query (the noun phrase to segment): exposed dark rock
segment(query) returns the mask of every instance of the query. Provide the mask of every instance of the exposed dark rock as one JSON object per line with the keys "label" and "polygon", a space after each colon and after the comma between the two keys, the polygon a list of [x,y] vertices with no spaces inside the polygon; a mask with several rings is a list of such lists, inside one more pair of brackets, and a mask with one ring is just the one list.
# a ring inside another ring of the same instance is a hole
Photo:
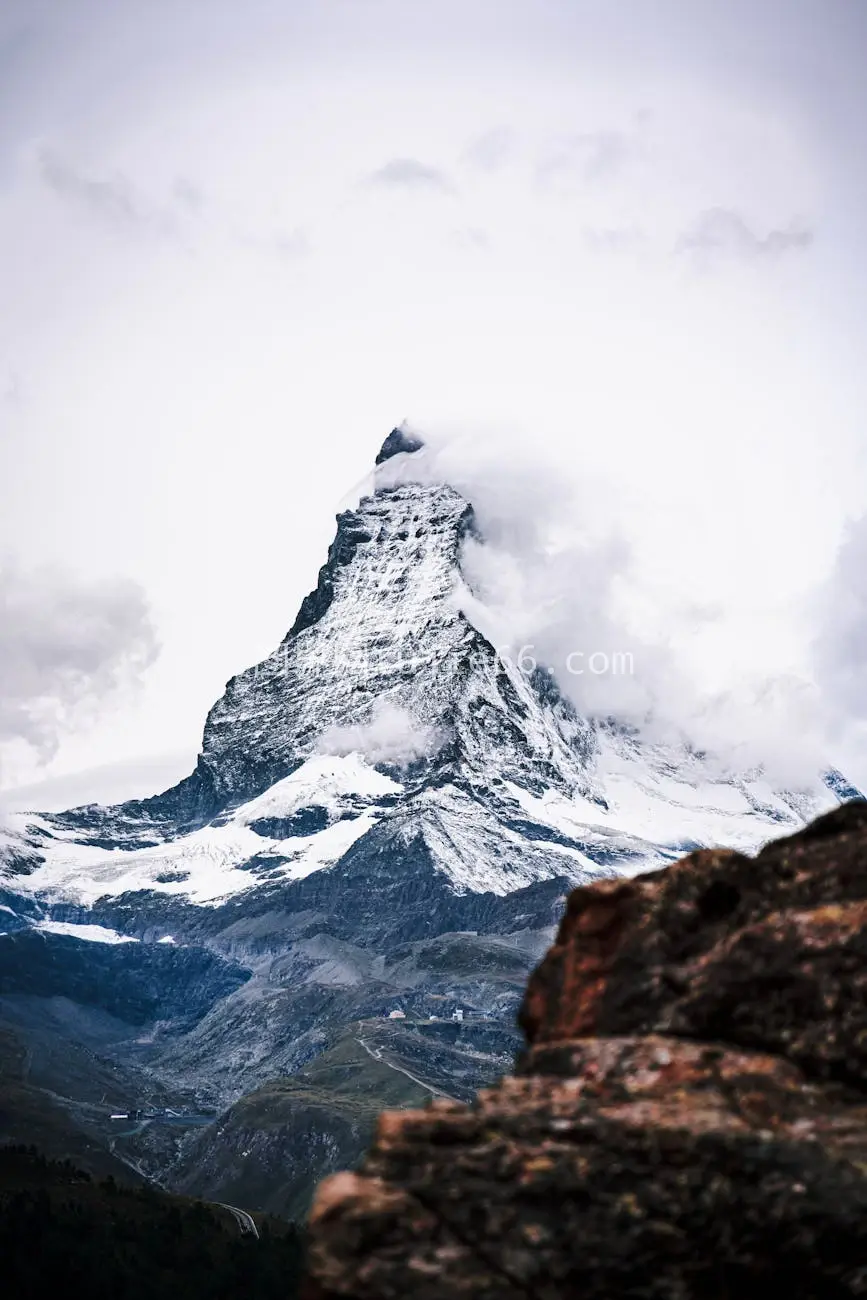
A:
{"label": "exposed dark rock", "polygon": [[422,439],[400,427],[396,427],[389,434],[384,441],[375,461],[377,466],[396,455],[402,453],[412,453],[421,448],[424,444]]}
{"label": "exposed dark rock", "polygon": [[194,1025],[214,1003],[247,982],[251,972],[202,948],[137,943],[109,944],[83,942],[76,938],[28,929],[0,936],[0,996],[62,997],[83,1005],[98,1008],[133,1025],[144,1025],[161,1017],[175,1021],[179,1027]]}
{"label": "exposed dark rock", "polygon": [[573,891],[555,943],[530,982],[520,1018],[528,1042],[515,1076],[480,1094],[471,1106],[437,1100],[421,1111],[385,1112],[360,1172],[339,1174],[321,1183],[311,1216],[310,1300],[471,1297],[475,1300],[649,1297],[684,1300],[762,1300],[770,1290],[805,1299],[867,1296],[867,804],[845,806],[751,858],[737,853],[698,851],[667,869],[629,880],[599,882]]}

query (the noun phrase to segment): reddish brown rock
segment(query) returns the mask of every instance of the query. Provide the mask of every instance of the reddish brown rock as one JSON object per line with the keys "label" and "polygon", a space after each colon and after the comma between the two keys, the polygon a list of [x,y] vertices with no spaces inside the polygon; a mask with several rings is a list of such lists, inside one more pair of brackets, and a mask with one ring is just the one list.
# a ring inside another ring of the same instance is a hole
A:
{"label": "reddish brown rock", "polygon": [[752,858],[729,852],[696,852],[663,872],[581,888],[572,893],[556,942],[531,979],[521,1017],[528,1044],[514,1077],[479,1095],[472,1107],[437,1102],[424,1111],[384,1114],[360,1173],[339,1175],[321,1185],[311,1217],[311,1300],[464,1297],[480,1300],[642,1297],[670,1300],[764,1300],[771,1289],[806,1300],[867,1295],[867,803],[852,803]]}

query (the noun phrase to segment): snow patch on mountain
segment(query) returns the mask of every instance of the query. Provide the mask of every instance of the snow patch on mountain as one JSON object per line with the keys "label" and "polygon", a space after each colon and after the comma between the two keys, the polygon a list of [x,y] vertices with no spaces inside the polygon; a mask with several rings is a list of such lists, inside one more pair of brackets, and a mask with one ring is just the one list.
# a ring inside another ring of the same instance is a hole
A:
{"label": "snow patch on mountain", "polygon": [[[285,841],[264,839],[248,829],[231,824],[220,827],[208,827],[172,843],[134,852],[96,849],[89,846],[70,845],[46,855],[46,862],[17,884],[19,888],[51,900],[67,899],[87,905],[105,897],[145,891],[182,896],[196,904],[209,904],[246,891],[260,884],[265,874],[270,881],[299,879],[338,860],[373,823],[371,814],[363,814],[351,821],[340,822],[314,835]],[[260,871],[253,874],[246,865],[258,855]]]}
{"label": "snow patch on mountain", "polygon": [[618,874],[630,874],[647,869],[655,854],[679,856],[693,848],[722,846],[753,853],[766,841],[803,825],[805,816],[811,818],[838,805],[836,794],[818,779],[812,791],[780,792],[760,775],[715,777],[698,756],[666,746],[635,747],[603,732],[594,765],[601,798],[590,799],[579,793],[570,799],[551,789],[538,796],[510,782],[507,787],[528,818],[552,825],[565,836],[587,840],[596,832],[621,838],[624,829],[648,846],[646,855],[636,854],[633,864],[622,863]]}
{"label": "snow patch on mountain", "polygon": [[[61,829],[44,819],[25,814],[9,814],[16,843],[26,842],[42,859],[29,873],[15,878],[16,890],[52,901],[70,901],[89,906],[102,898],[143,891],[181,896],[196,904],[211,904],[268,882],[298,880],[339,860],[377,821],[376,800],[400,792],[401,786],[354,755],[343,758],[315,756],[264,794],[236,809],[229,817],[182,837],[139,850],[109,849],[75,842],[74,831]],[[268,834],[254,828],[273,822],[279,826],[315,800],[315,807],[330,810],[334,820],[310,834]]]}
{"label": "snow patch on mountain", "polygon": [[359,752],[345,754],[317,754],[310,757],[288,776],[277,782],[261,795],[241,806],[231,819],[244,826],[261,819],[287,817],[303,808],[316,805],[339,810],[355,799],[371,801],[402,792],[402,785],[387,775],[376,770]]}
{"label": "snow patch on mountain", "polygon": [[52,934],[71,937],[82,941],[115,945],[139,941],[132,936],[124,935],[110,928],[95,924],[80,924],[47,920],[42,920],[35,923],[34,928],[39,931]]}

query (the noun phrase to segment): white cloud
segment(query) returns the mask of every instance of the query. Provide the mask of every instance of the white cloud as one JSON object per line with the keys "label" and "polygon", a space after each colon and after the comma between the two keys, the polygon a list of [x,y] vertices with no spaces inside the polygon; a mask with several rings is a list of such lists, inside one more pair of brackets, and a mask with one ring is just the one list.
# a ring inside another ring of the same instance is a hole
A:
{"label": "white cloud", "polygon": [[595,251],[605,253],[621,253],[633,251],[640,247],[646,239],[645,233],[639,226],[632,225],[628,226],[594,227],[585,227],[582,233],[585,241],[589,247]]}
{"label": "white cloud", "polygon": [[488,233],[483,229],[476,227],[465,227],[452,232],[449,238],[452,245],[458,249],[475,252],[489,250],[491,242]]}
{"label": "white cloud", "polygon": [[[544,439],[512,441],[477,431],[465,438],[434,435],[425,450],[384,464],[376,476],[381,487],[398,481],[452,482],[474,505],[482,540],[467,539],[461,561],[467,588],[457,599],[470,621],[514,662],[539,663],[552,671],[564,693],[583,713],[602,718],[614,715],[639,727],[651,739],[684,739],[710,754],[721,769],[742,772],[762,765],[783,785],[811,779],[828,763],[841,760],[826,700],[811,679],[809,657],[792,663],[780,653],[795,623],[763,623],[762,618],[727,602],[697,601],[688,572],[677,582],[675,564],[669,555],[667,580],[660,581],[643,561],[643,550],[653,539],[654,520],[645,520],[645,534],[635,528],[634,498],[624,479],[588,469],[576,478],[546,452]],[[867,590],[862,582],[853,635],[867,648]],[[846,662],[853,661],[845,639],[838,646]],[[863,570],[853,563],[847,567],[857,583]],[[861,683],[861,707],[867,714],[867,691]],[[684,534],[691,532],[684,512]]]}
{"label": "white cloud", "polygon": [[482,172],[496,172],[513,158],[516,147],[516,134],[510,127],[500,126],[491,129],[474,138],[464,151],[464,159],[471,166]]}
{"label": "white cloud", "polygon": [[[162,235],[174,234],[176,229],[175,215],[166,208],[159,208],[136,190],[126,176],[119,174],[104,176],[89,174],[75,165],[55,147],[43,144],[35,150],[36,165],[42,181],[57,197],[98,221],[119,231],[142,231]],[[191,191],[182,187],[179,192],[176,184],[172,195],[182,207],[191,207]]]}
{"label": "white cloud", "polygon": [[637,135],[616,129],[604,129],[588,132],[579,132],[559,139],[546,148],[537,166],[537,177],[543,185],[566,189],[575,185],[581,186],[602,182],[615,177],[631,162],[640,146]]}
{"label": "white cloud", "polygon": [[829,705],[834,728],[845,745],[867,732],[867,515],[848,525],[826,583],[818,591],[813,610],[817,632],[813,646],[816,678]]}
{"label": "white cloud", "polygon": [[120,579],[85,583],[55,568],[26,570],[9,558],[0,565],[0,750],[10,746],[27,746],[44,764],[53,756],[65,732],[93,718],[103,707],[135,686],[157,655],[157,643],[143,591],[134,583]]}
{"label": "white cloud", "polygon": [[804,225],[793,222],[785,227],[769,229],[765,234],[757,234],[740,213],[724,208],[714,208],[701,213],[681,236],[677,245],[677,252],[705,260],[722,257],[754,258],[775,258],[792,251],[805,251],[813,242],[813,232]]}
{"label": "white cloud", "polygon": [[405,766],[417,759],[431,755],[440,746],[441,738],[436,730],[413,716],[405,709],[384,698],[375,702],[368,722],[358,726],[332,726],[320,739],[317,752],[340,756],[359,752],[373,764]]}
{"label": "white cloud", "polygon": [[369,179],[372,184],[396,188],[417,188],[445,191],[450,188],[450,184],[444,172],[413,158],[394,158],[371,174]]}

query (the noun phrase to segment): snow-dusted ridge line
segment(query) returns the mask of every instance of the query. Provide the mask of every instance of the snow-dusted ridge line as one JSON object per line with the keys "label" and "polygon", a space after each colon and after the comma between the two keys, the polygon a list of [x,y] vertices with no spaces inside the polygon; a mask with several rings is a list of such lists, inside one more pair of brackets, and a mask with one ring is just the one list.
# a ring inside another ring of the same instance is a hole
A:
{"label": "snow-dusted ridge line", "polygon": [[138,942],[134,937],[121,934],[110,928],[95,924],[82,924],[45,920],[34,922],[33,928],[40,932],[69,937],[82,941],[113,945]]}
{"label": "snow-dusted ridge line", "polygon": [[[394,821],[401,835],[420,834],[456,890],[502,894],[544,878],[563,876],[581,880],[613,870],[606,864],[612,853],[621,857],[617,872],[642,870],[670,861],[688,846],[724,844],[749,851],[798,822],[794,810],[768,787],[753,790],[776,815],[772,820],[758,815],[747,793],[728,783],[689,784],[655,772],[651,766],[632,770],[622,757],[607,781],[608,808],[578,793],[569,799],[552,790],[540,796],[507,781],[494,811],[450,784],[417,794],[408,808],[372,806],[345,816],[346,798],[392,798],[403,789],[396,781],[370,767],[360,755],[315,757],[268,791],[236,809],[228,820],[145,850],[104,849],[53,838],[39,845],[45,862],[15,883],[20,891],[49,901],[93,905],[98,899],[143,891],[179,896],[205,906],[254,889],[264,881],[292,881],[334,864],[377,823]],[[250,824],[290,816],[314,800],[338,819],[318,832],[281,839],[255,832]],[[533,831],[529,839],[508,815],[510,807],[523,814]],[[829,790],[823,806],[832,807],[836,801]],[[247,866],[256,858],[256,872]]]}

